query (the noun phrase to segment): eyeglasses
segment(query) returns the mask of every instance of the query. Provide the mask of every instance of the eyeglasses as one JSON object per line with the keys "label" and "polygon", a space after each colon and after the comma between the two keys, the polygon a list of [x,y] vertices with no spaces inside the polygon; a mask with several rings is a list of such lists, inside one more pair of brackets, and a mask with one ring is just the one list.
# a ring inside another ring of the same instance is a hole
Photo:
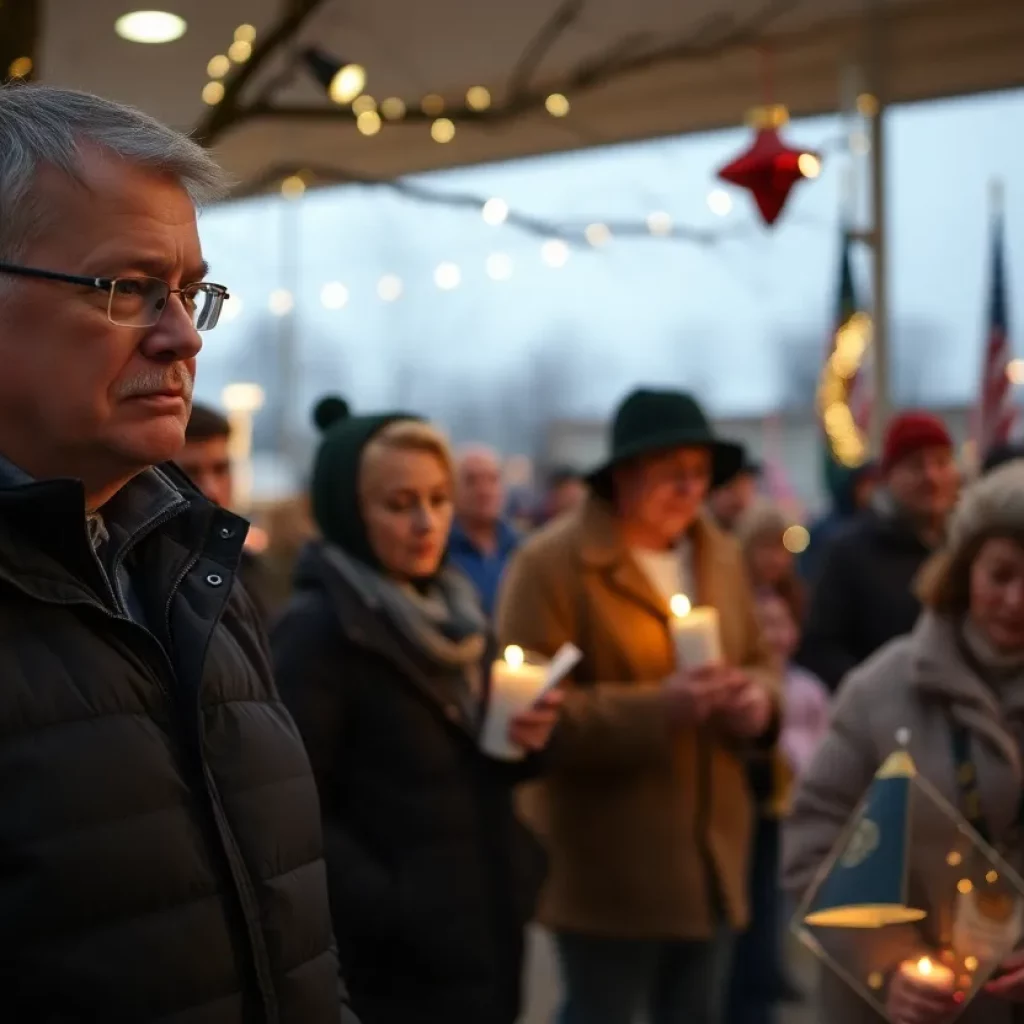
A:
{"label": "eyeglasses", "polygon": [[158,323],[166,308],[171,295],[180,295],[182,303],[197,331],[209,331],[217,325],[228,293],[226,286],[205,282],[198,282],[174,289],[166,282],[153,277],[141,276],[109,278],[79,276],[0,262],[0,273],[18,275],[71,284],[108,292],[107,317],[113,325],[136,328],[152,327]]}

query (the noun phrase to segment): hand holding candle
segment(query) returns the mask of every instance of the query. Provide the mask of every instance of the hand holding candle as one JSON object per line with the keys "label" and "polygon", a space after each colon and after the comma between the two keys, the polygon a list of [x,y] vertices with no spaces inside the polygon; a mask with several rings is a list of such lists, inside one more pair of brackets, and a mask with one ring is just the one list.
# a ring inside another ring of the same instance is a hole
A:
{"label": "hand holding candle", "polygon": [[939,1024],[951,1016],[958,1006],[954,1000],[955,974],[951,968],[927,956],[903,962],[891,980],[886,1009],[894,1024]]}
{"label": "hand holding candle", "polygon": [[675,647],[678,667],[693,671],[721,662],[722,658],[718,610],[711,606],[693,607],[685,594],[675,594],[670,601],[670,629]]}
{"label": "hand holding candle", "polygon": [[528,659],[522,648],[512,645],[506,648],[503,657],[492,664],[488,705],[481,737],[481,748],[491,756],[505,760],[520,760],[527,749],[536,750],[545,744],[555,723],[560,698],[550,691],[575,666],[582,653],[570,643],[562,647],[550,662],[545,659]]}

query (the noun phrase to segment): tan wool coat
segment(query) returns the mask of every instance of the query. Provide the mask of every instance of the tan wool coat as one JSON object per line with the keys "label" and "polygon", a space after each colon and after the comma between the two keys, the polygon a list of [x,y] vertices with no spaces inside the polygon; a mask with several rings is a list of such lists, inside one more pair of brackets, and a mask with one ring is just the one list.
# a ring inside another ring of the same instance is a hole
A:
{"label": "tan wool coat", "polygon": [[[808,890],[885,758],[899,747],[897,731],[909,731],[908,750],[920,775],[954,808],[960,803],[951,738],[951,722],[963,723],[971,733],[971,755],[976,768],[982,813],[996,842],[1011,833],[1024,784],[1020,746],[1011,731],[1024,720],[1024,678],[997,685],[984,682],[969,664],[953,622],[926,611],[912,634],[891,641],[843,682],[829,732],[800,782],[790,818],[783,830],[783,883],[797,900]],[[951,843],[950,818],[912,790],[908,863],[912,902],[926,890],[937,894],[922,925],[893,927],[859,935],[824,933],[826,943],[845,942],[844,967],[866,957],[864,939],[872,941],[870,968],[887,977],[899,961],[941,948],[949,939],[952,917],[952,889],[958,881],[955,868],[947,867],[947,851]],[[870,1005],[826,967],[822,972],[816,1018],[834,1024],[878,1024],[880,1019]],[[983,994],[957,1020],[963,1024],[1009,1024],[1016,1019],[1009,1004]],[[1012,868],[1021,871],[1024,852],[1018,839],[1004,852]]]}
{"label": "tan wool coat", "polygon": [[[500,641],[550,655],[567,640],[576,644],[584,655],[567,688],[565,709],[548,777],[525,794],[524,812],[549,849],[552,867],[539,911],[542,922],[555,929],[618,938],[709,939],[723,917],[735,928],[747,922],[748,859],[754,812],[743,763],[745,747],[714,726],[671,728],[664,709],[660,683],[673,672],[675,659],[667,605],[624,546],[609,505],[593,497],[581,509],[538,532],[521,548],[507,572],[497,616]],[[697,602],[719,608],[724,656],[733,665],[748,667],[777,696],[778,686],[761,643],[750,592],[736,543],[703,518],[692,529]]]}

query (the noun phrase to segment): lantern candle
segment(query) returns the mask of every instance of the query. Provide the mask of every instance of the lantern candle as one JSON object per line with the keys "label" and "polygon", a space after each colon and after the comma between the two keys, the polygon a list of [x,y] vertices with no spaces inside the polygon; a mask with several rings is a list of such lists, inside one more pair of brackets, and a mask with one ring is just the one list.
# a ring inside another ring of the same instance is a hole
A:
{"label": "lantern candle", "polygon": [[684,594],[675,594],[670,601],[670,629],[676,651],[678,666],[692,670],[696,670],[722,661],[722,657],[718,609],[711,606],[692,607],[690,600]]}
{"label": "lantern candle", "polygon": [[918,985],[928,987],[944,993],[952,993],[955,987],[955,975],[953,970],[945,964],[932,960],[928,955],[915,960],[909,960],[902,963],[899,969],[901,975]]}

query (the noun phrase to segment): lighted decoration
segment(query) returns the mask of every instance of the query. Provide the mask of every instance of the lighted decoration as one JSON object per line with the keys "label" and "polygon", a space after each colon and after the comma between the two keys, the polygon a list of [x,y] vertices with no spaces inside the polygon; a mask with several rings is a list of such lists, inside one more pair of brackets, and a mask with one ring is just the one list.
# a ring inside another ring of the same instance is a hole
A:
{"label": "lighted decoration", "polygon": [[867,460],[869,448],[868,428],[871,412],[874,371],[873,358],[873,324],[870,316],[860,310],[852,270],[850,233],[844,229],[841,240],[839,270],[840,274],[833,341],[823,366],[816,397],[817,412],[823,426],[832,465],[846,469],[856,468]]}
{"label": "lighted decoration", "polygon": [[[1024,936],[1024,882],[925,778],[919,775],[908,749],[897,749],[886,758],[798,907],[792,926],[799,939],[891,1024],[896,1024],[885,1010],[890,982],[897,973],[912,981],[950,994],[958,1012],[967,1006]],[[906,730],[901,730],[897,742],[910,740]]]}
{"label": "lighted decoration", "polygon": [[832,453],[842,465],[852,468],[862,465],[866,460],[868,452],[868,438],[850,402],[853,381],[864,366],[873,335],[873,324],[869,315],[863,312],[855,312],[837,329],[833,349],[823,368],[817,395],[818,412],[824,426]]}
{"label": "lighted decoration", "polygon": [[779,130],[788,120],[788,114],[783,106],[772,105],[754,110],[751,119],[756,134],[752,145],[743,153],[720,169],[717,175],[722,181],[750,190],[764,223],[770,226],[776,222],[782,211],[794,186],[802,180],[817,177],[821,170],[821,155],[809,150],[789,147],[780,136]]}

